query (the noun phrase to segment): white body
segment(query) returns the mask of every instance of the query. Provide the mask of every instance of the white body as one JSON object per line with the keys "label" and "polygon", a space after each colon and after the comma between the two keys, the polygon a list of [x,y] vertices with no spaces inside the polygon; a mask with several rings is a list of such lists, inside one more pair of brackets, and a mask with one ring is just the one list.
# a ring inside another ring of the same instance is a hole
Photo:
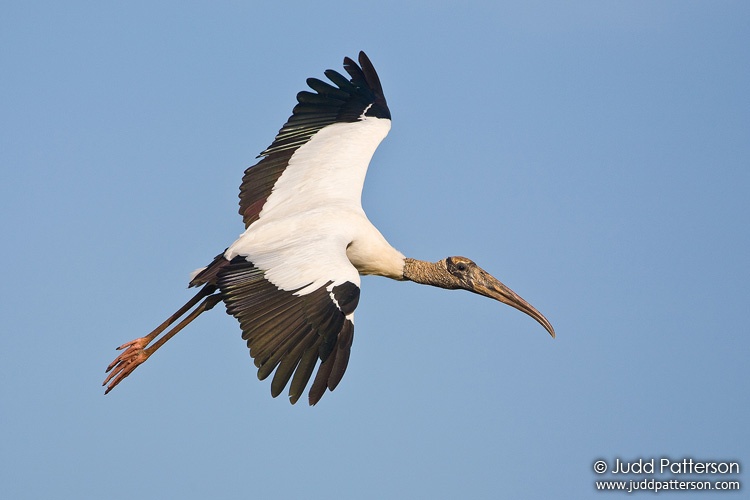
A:
{"label": "white body", "polygon": [[347,281],[359,286],[361,274],[375,274],[403,280],[404,255],[392,247],[366,217],[361,205],[361,195],[367,169],[375,149],[390,131],[390,120],[363,116],[358,122],[332,124],[320,130],[310,141],[299,148],[290,159],[289,164],[276,183],[258,218],[223,254],[229,260],[239,255],[265,271],[265,278],[282,290],[298,290],[297,295],[309,293],[332,281],[334,286]]}

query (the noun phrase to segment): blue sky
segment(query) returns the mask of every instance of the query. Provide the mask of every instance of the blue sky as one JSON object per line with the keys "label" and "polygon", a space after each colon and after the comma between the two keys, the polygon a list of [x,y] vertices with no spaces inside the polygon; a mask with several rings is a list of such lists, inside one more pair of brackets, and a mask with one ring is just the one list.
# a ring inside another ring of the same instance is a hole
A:
{"label": "blue sky", "polygon": [[[268,7],[236,2],[45,2],[5,4],[0,21],[0,218],[4,236],[0,381],[0,482],[9,498],[598,498],[593,470],[594,460],[665,458],[746,461],[750,444],[748,391],[750,228],[750,7],[744,2],[409,2],[289,2]],[[105,398],[100,384],[117,345],[148,332],[188,299],[187,276],[231,243],[242,230],[236,200],[241,175],[285,121],[306,78],[321,75],[361,49],[367,51],[380,75],[393,117],[393,128],[373,159],[363,197],[364,209],[392,244],[409,256],[433,261],[453,254],[469,256],[539,308],[558,330],[554,341],[528,316],[479,296],[375,278],[364,278],[351,363],[342,384],[313,408],[269,397],[269,382],[258,382],[237,324],[219,308],[201,317]],[[746,472],[728,478],[748,482]]]}

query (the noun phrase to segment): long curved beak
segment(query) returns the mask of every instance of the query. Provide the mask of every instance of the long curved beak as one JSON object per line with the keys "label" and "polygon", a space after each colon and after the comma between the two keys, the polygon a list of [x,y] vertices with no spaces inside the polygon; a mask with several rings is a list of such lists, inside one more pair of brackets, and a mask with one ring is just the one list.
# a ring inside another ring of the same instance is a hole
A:
{"label": "long curved beak", "polygon": [[471,291],[499,301],[523,312],[531,317],[541,324],[549,333],[554,339],[555,331],[551,324],[543,314],[501,282],[485,271],[480,268],[477,268],[472,281],[473,288]]}

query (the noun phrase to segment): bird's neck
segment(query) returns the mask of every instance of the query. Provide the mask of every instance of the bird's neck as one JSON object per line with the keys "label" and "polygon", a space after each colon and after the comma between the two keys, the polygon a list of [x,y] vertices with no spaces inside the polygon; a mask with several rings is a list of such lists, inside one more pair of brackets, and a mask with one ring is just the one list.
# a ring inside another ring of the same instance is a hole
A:
{"label": "bird's neck", "polygon": [[418,283],[450,289],[456,288],[454,281],[441,262],[437,262],[433,263],[409,258],[404,259],[403,278]]}

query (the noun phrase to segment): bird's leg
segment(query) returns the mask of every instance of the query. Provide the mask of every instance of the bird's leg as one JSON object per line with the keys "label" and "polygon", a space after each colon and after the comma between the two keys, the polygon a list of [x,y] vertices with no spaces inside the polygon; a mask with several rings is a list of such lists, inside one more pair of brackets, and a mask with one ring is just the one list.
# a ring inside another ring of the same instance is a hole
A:
{"label": "bird's leg", "polygon": [[[219,294],[212,294],[216,288],[212,286],[206,286],[182,307],[154,330],[146,336],[127,342],[116,349],[124,351],[105,369],[109,374],[102,385],[108,385],[105,394],[109,392],[165,343],[201,314],[215,306],[221,299]],[[179,323],[149,347],[146,347],[167,328],[198,303],[203,298],[203,302]]]}

